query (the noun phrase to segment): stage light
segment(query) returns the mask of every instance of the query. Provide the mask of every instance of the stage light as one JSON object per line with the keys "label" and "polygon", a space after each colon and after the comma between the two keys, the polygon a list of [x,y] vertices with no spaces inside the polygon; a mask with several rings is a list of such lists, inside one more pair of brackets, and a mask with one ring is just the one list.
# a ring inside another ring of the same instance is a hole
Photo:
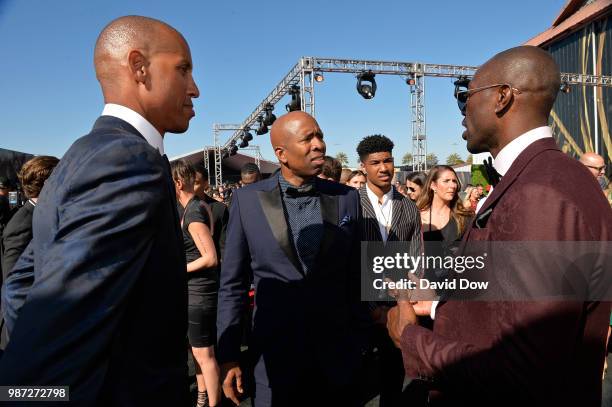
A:
{"label": "stage light", "polygon": [[268,103],[265,107],[264,109],[266,113],[265,114],[263,122],[266,126],[271,126],[274,122],[276,120],[276,116],[273,113],[274,107],[273,105]]}
{"label": "stage light", "polygon": [[370,71],[366,72],[363,72],[357,75],[357,85],[356,87],[358,92],[363,98],[368,99],[372,99],[375,95],[377,87],[375,80],[375,74]]}
{"label": "stage light", "polygon": [[227,150],[223,150],[222,154],[221,156],[222,160],[228,158],[230,154],[229,153]]}
{"label": "stage light", "polygon": [[290,103],[285,106],[288,112],[297,111],[301,110],[301,103],[300,90],[299,86],[295,85],[292,85],[288,92],[291,95],[292,99]]}
{"label": "stage light", "polygon": [[235,144],[230,147],[229,155],[232,156],[236,154],[238,150],[238,148]]}
{"label": "stage light", "polygon": [[319,73],[318,73],[314,75],[314,80],[319,83],[324,81],[324,79],[325,79],[323,75]]}
{"label": "stage light", "polygon": [[416,84],[416,80],[414,74],[410,73],[412,74],[408,74],[408,76],[406,80],[407,85],[412,86],[414,86]]}
{"label": "stage light", "polygon": [[566,93],[566,94],[571,92],[571,88],[569,84],[570,83],[564,82],[561,85],[560,90],[561,92]]}
{"label": "stage light", "polygon": [[263,123],[264,119],[262,115],[259,115],[257,119],[257,121],[259,124],[258,128],[256,131],[256,133],[257,135],[261,135],[265,134],[269,131],[267,126]]}
{"label": "stage light", "polygon": [[253,140],[253,136],[250,132],[250,127],[246,127],[243,131],[243,137],[242,137],[244,141],[249,142]]}
{"label": "stage light", "polygon": [[248,147],[249,144],[248,143],[246,140],[243,140],[239,145],[240,148],[244,148]]}

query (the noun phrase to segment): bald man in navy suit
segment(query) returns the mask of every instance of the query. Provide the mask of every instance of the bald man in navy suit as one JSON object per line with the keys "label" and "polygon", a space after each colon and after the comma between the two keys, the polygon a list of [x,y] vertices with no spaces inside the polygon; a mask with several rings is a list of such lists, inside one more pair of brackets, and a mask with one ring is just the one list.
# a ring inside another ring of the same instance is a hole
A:
{"label": "bald man in navy suit", "polygon": [[[0,363],[0,385],[69,386],[70,402],[76,405],[124,406],[181,405],[188,401],[186,358],[187,303],[186,266],[174,190],[163,146],[163,135],[167,132],[181,133],[187,130],[190,120],[194,115],[192,100],[200,95],[192,76],[192,65],[189,47],[180,33],[161,21],[139,16],[118,18],[104,28],[97,41],[94,56],[97,77],[101,85],[106,105],[90,133],[76,141],[66,153],[43,188],[33,219],[33,240],[8,279],[3,296],[11,311],[11,340]],[[28,273],[32,276],[24,296],[21,277]]]}

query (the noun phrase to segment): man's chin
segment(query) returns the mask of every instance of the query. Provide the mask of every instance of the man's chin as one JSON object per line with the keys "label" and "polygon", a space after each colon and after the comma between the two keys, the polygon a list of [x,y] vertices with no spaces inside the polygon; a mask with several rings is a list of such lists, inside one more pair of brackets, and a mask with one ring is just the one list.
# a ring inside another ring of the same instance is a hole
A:
{"label": "man's chin", "polygon": [[490,151],[486,148],[487,147],[476,145],[470,144],[468,141],[466,148],[467,149],[469,153],[474,154],[485,153]]}
{"label": "man's chin", "polygon": [[175,134],[180,134],[184,133],[188,130],[189,126],[189,122],[185,123],[178,124],[172,127],[171,129],[167,130],[167,132]]}

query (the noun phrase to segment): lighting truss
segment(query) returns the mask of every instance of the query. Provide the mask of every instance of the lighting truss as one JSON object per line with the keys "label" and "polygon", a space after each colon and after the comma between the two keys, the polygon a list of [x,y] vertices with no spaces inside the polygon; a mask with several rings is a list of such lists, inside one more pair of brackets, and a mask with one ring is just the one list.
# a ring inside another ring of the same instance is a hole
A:
{"label": "lighting truss", "polygon": [[[425,102],[424,77],[435,77],[458,78],[463,77],[472,78],[479,67],[470,66],[408,62],[364,60],[309,57],[302,57],[244,121],[233,129],[223,129],[235,131],[232,135],[223,145],[219,145],[217,137],[219,133],[215,133],[215,169],[220,168],[216,173],[217,179],[220,183],[220,171],[223,150],[228,148],[233,141],[237,141],[243,129],[254,126],[259,115],[264,113],[266,104],[275,105],[281,98],[285,96],[293,85],[300,86],[302,110],[315,117],[315,94],[314,90],[315,76],[324,72],[358,74],[364,71],[370,71],[377,75],[396,75],[415,78],[414,85],[408,85],[411,97],[413,156],[413,169],[420,170],[426,170],[426,159]],[[571,85],[612,87],[612,76],[601,76],[570,73],[561,73],[561,81]]]}

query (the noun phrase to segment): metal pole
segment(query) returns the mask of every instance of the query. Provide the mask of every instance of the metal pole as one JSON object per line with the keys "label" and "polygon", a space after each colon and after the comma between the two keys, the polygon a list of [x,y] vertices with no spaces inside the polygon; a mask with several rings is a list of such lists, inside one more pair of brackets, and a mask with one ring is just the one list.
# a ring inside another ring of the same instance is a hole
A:
{"label": "metal pole", "polygon": [[[598,123],[597,96],[597,86],[593,86],[593,103],[594,125],[594,149],[596,154],[599,154],[599,146]],[[591,32],[592,36],[592,53],[593,75],[597,76],[596,53],[596,40],[594,24],[592,22],[591,24],[593,31]]]}
{"label": "metal pole", "polygon": [[209,146],[205,146],[204,151],[204,165],[209,175],[209,180],[210,178],[210,169],[209,150]]}
{"label": "metal pole", "polygon": [[214,132],[215,154],[215,186],[217,187],[222,184],[222,148],[219,142],[219,127],[216,123],[214,126]]}

